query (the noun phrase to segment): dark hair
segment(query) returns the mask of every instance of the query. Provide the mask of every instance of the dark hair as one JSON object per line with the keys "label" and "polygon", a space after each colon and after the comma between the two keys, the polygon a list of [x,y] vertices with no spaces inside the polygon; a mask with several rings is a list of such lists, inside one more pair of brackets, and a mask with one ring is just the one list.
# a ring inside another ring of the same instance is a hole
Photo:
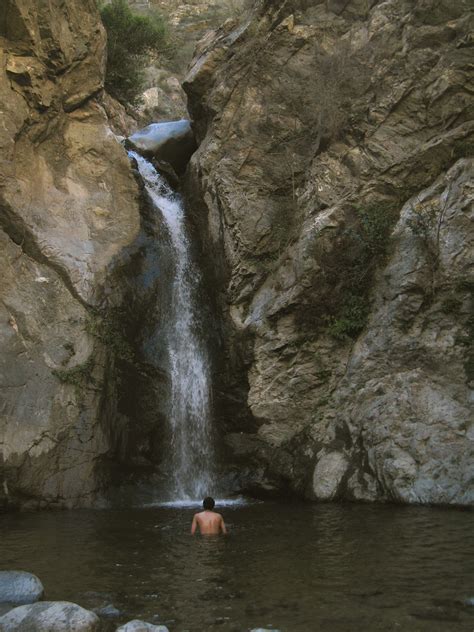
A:
{"label": "dark hair", "polygon": [[203,501],[203,506],[205,510],[211,510],[214,508],[215,504],[215,502],[213,498],[211,497],[206,497]]}

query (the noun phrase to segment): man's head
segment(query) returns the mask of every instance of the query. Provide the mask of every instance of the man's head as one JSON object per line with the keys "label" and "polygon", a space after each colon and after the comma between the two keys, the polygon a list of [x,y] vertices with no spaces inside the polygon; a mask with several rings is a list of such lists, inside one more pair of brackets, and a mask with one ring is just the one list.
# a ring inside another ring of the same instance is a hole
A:
{"label": "man's head", "polygon": [[206,497],[203,501],[203,508],[206,510],[212,511],[215,505],[215,502],[213,498],[211,497]]}

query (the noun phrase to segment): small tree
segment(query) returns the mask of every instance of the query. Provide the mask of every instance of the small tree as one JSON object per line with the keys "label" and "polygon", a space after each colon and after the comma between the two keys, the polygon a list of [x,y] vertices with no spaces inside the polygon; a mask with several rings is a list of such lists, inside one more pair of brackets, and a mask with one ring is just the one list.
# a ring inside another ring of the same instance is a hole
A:
{"label": "small tree", "polygon": [[124,104],[128,103],[134,105],[140,103],[140,96],[144,86],[144,70],[151,56],[158,54],[164,49],[166,41],[166,30],[164,21],[160,14],[155,13],[151,16],[139,15],[133,13],[125,0],[112,0],[111,4],[102,7],[100,11],[102,20],[107,32],[107,64],[105,82],[105,88],[114,97]]}

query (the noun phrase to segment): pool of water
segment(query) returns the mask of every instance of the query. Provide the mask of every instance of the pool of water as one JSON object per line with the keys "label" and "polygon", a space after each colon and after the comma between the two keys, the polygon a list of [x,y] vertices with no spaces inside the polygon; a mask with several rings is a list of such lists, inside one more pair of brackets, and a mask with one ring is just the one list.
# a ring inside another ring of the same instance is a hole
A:
{"label": "pool of water", "polygon": [[195,507],[160,506],[132,509],[13,514],[0,516],[0,569],[26,569],[41,577],[49,600],[70,600],[90,609],[111,604],[121,612],[113,619],[114,625],[135,618],[168,625],[170,632],[224,631],[243,632],[259,626],[289,632],[369,632],[382,631],[437,632],[474,630],[474,608],[462,603],[474,595],[474,512],[414,507],[355,505],[316,505],[267,502],[227,505],[221,509],[230,531],[228,537],[193,537],[188,534]]}

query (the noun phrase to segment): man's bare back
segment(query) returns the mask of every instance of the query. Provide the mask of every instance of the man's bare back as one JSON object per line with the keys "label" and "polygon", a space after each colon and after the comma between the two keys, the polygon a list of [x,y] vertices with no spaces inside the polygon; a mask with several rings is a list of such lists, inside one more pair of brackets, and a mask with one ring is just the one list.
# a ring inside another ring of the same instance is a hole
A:
{"label": "man's bare back", "polygon": [[195,514],[192,523],[191,530],[191,534],[194,535],[199,527],[200,533],[204,535],[217,534],[221,533],[226,534],[227,532],[223,518],[219,513],[212,511],[215,502],[209,497],[204,500],[204,511]]}

